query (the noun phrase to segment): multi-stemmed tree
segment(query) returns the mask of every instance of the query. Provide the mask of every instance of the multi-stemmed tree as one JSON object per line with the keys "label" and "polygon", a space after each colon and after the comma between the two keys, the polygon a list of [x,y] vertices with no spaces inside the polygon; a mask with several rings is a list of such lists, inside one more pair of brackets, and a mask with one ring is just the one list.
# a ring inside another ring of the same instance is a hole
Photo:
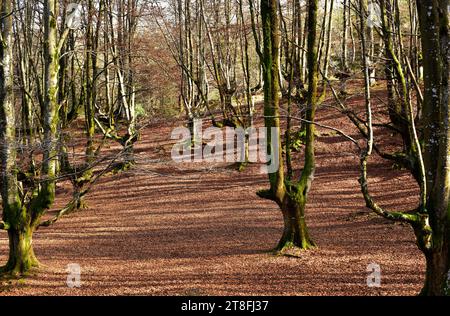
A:
{"label": "multi-stemmed tree", "polygon": [[[129,115],[121,118],[120,111],[103,111],[96,101],[96,95],[100,92],[98,78],[105,69],[98,69],[97,57],[109,55],[99,50],[97,45],[100,35],[101,14],[94,19],[94,2],[88,1],[88,21],[97,25],[94,32],[90,25],[85,35],[89,43],[89,51],[81,54],[74,49],[76,38],[74,34],[73,12],[68,12],[69,7],[65,1],[51,0],[26,4],[21,0],[14,1],[4,0],[1,4],[0,86],[0,144],[2,215],[0,230],[8,231],[9,243],[9,258],[5,266],[0,270],[2,274],[20,275],[39,265],[33,249],[33,234],[38,228],[52,225],[62,217],[83,206],[83,199],[100,177],[112,171],[119,171],[130,164],[133,143],[138,139],[133,106],[126,106],[133,102],[133,95],[125,91],[125,82],[131,83],[132,79],[118,81],[119,89],[110,95],[115,101],[130,97],[130,101],[124,102]],[[81,131],[87,135],[88,141],[84,151],[70,155],[68,149],[72,138],[69,134],[76,128],[74,122],[81,111],[80,103],[84,106],[85,129]],[[73,184],[73,194],[68,203],[51,218],[43,218],[55,202],[57,183],[67,180]],[[102,154],[102,149],[108,138],[122,143],[123,147],[119,152]],[[75,76],[82,79],[80,84],[68,75],[69,71]],[[16,73],[20,76],[19,89],[15,89]],[[106,114],[109,125],[105,128],[101,122]],[[125,123],[114,124],[116,114]],[[96,132],[96,125],[103,133],[103,140]],[[125,136],[119,136],[119,129],[127,129]],[[109,41],[105,41],[105,46],[114,51]],[[116,72],[126,71],[117,64]],[[105,8],[105,1],[99,2],[99,8]],[[21,49],[17,52],[12,49],[15,45]],[[43,52],[35,55],[34,50]],[[23,30],[22,37],[18,30]],[[83,66],[76,67],[76,62]],[[115,63],[119,57],[114,56]],[[65,18],[59,19],[62,13]],[[134,91],[132,87],[126,91]],[[106,68],[111,66],[106,62]],[[86,71],[79,72],[80,68]],[[110,22],[115,25],[117,21]]]}
{"label": "multi-stemmed tree", "polygon": [[58,7],[56,0],[44,1],[44,29],[45,43],[44,47],[45,77],[44,87],[45,95],[42,122],[43,126],[42,159],[39,182],[30,192],[23,192],[23,183],[18,179],[16,124],[16,116],[13,91],[14,74],[13,70],[14,64],[12,50],[13,41],[12,24],[13,14],[11,1],[2,1],[2,27],[1,70],[0,82],[1,90],[0,96],[1,146],[3,218],[1,228],[8,231],[10,252],[8,262],[3,270],[9,273],[23,273],[38,265],[33,249],[32,242],[33,233],[39,226],[43,215],[51,206],[55,200],[56,179],[58,171],[58,139],[59,109],[57,100],[58,84],[59,55],[64,38],[58,40],[56,22]]}
{"label": "multi-stemmed tree", "polygon": [[[304,166],[299,179],[295,179],[290,152],[290,143],[286,140],[286,163],[283,155],[280,118],[280,56],[281,34],[278,0],[261,0],[261,10],[263,34],[263,55],[262,59],[264,78],[264,107],[265,125],[269,130],[267,134],[267,151],[269,156],[278,161],[279,169],[269,173],[270,189],[259,192],[259,196],[276,202],[282,211],[284,222],[284,229],[282,237],[275,251],[281,253],[288,248],[297,247],[303,249],[308,249],[316,246],[309,235],[306,222],[305,213],[309,193],[314,179],[315,169],[315,127],[314,123],[317,106],[318,64],[317,41],[316,36],[317,30],[318,0],[308,1],[308,40],[307,49],[308,87],[305,122],[306,134]],[[276,139],[272,139],[272,135],[277,135]],[[276,133],[270,131],[275,129]]]}

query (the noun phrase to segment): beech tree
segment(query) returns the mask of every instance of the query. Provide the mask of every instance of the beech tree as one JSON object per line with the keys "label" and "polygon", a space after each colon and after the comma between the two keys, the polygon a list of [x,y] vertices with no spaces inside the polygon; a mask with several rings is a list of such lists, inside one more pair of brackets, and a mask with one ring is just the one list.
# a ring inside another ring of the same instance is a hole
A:
{"label": "beech tree", "polygon": [[449,19],[448,15],[449,1],[445,1],[417,1],[424,60],[424,96],[423,115],[424,141],[423,149],[426,183],[423,194],[423,205],[420,206],[421,226],[416,232],[420,248],[424,252],[427,264],[426,279],[422,295],[450,295],[449,283],[450,255],[450,136],[449,117],[450,113],[449,100]]}
{"label": "beech tree", "polygon": [[57,100],[59,56],[64,37],[58,43],[56,24],[58,8],[56,1],[49,0],[44,2],[44,31],[45,41],[44,50],[45,72],[45,96],[43,112],[43,128],[44,132],[43,149],[43,157],[41,171],[43,181],[27,197],[27,203],[21,195],[16,162],[17,156],[15,128],[15,117],[13,89],[13,79],[14,81],[12,50],[12,20],[13,14],[11,1],[2,1],[2,37],[3,43],[2,54],[1,98],[0,102],[2,106],[1,114],[2,160],[2,184],[3,220],[0,228],[7,229],[10,243],[10,250],[8,262],[3,270],[11,274],[23,273],[38,265],[32,246],[32,240],[33,232],[38,228],[43,214],[53,204],[55,196],[55,180],[58,170],[57,148],[58,132],[58,121],[59,117]]}
{"label": "beech tree", "polygon": [[[46,0],[41,3],[18,0],[1,2],[0,89],[0,144],[2,215],[0,230],[7,231],[9,240],[9,254],[7,264],[0,270],[1,274],[16,276],[23,275],[39,265],[33,249],[33,234],[40,228],[52,226],[63,217],[85,206],[84,198],[90,191],[99,178],[111,172],[118,172],[128,167],[132,156],[132,147],[138,136],[133,106],[127,107],[129,114],[122,124],[111,124],[105,128],[102,122],[105,115],[108,123],[114,122],[118,115],[115,110],[104,113],[96,101],[100,91],[98,79],[103,70],[99,71],[97,58],[101,55],[107,56],[106,52],[100,52],[100,26],[105,24],[106,1],[101,1],[96,5],[100,12],[97,16],[93,14],[96,4],[89,0],[81,6],[68,6],[67,1]],[[71,144],[70,134],[82,104],[84,105],[85,131],[87,142],[83,159],[78,149],[73,148],[74,153],[70,154],[68,149]],[[54,217],[47,214],[54,204],[57,192],[57,184],[68,180],[73,186],[72,196],[63,208],[56,211]],[[76,31],[85,32],[84,26],[76,27],[74,17],[82,7],[86,9],[88,22],[84,38],[87,42],[88,52],[81,53],[75,49],[78,40]],[[123,146],[122,150],[103,154],[102,149],[109,139],[120,142]],[[124,94],[132,99],[132,93],[124,92],[125,81],[117,80],[121,90],[113,95],[115,100],[122,99]],[[128,132],[122,137],[118,131],[124,127]],[[105,41],[109,50],[111,42]],[[129,28],[126,34],[133,34]],[[20,48],[14,52],[14,47]]]}
{"label": "beech tree", "polygon": [[[269,169],[268,188],[257,193],[259,197],[270,200],[281,210],[284,228],[274,253],[282,254],[291,249],[307,250],[316,246],[307,226],[308,203],[316,171],[316,141],[318,127],[332,130],[354,143],[360,151],[360,191],[369,210],[389,220],[410,225],[426,261],[426,272],[422,295],[449,295],[450,205],[449,48],[449,0],[259,0],[83,0],[73,4],[68,0],[0,0],[0,161],[1,213],[0,228],[8,237],[8,261],[0,270],[0,275],[21,276],[40,265],[32,247],[34,232],[57,224],[64,216],[88,207],[86,197],[101,177],[133,168],[135,162],[134,147],[139,138],[142,125],[138,118],[139,112],[158,112],[145,107],[147,103],[163,111],[176,108],[171,117],[183,116],[193,135],[198,119],[209,118],[214,127],[243,128],[246,132],[246,159],[249,155],[250,133],[262,118],[268,131],[266,138],[269,164],[280,166],[275,170]],[[372,194],[370,177],[379,171],[379,164],[370,164],[375,155],[412,177],[408,185],[419,187],[419,202],[412,210],[387,210]],[[349,136],[338,129],[320,124],[316,112],[335,110],[351,122],[358,136]],[[72,188],[61,209],[55,210],[58,188],[63,183]],[[154,95],[165,97],[170,84],[172,100],[155,105]],[[256,101],[262,91],[264,99],[260,108]],[[195,138],[191,145],[202,147]],[[243,173],[247,163],[238,166]],[[323,102],[330,90],[332,97]],[[360,105],[348,102],[357,99]]]}
{"label": "beech tree", "polygon": [[279,167],[277,171],[269,174],[270,188],[258,193],[259,196],[276,202],[282,212],[284,220],[284,230],[275,252],[281,253],[287,249],[294,247],[309,249],[316,246],[309,234],[306,222],[305,214],[308,197],[314,179],[315,169],[315,127],[314,123],[317,104],[318,66],[318,57],[316,41],[318,8],[318,0],[308,1],[308,48],[307,52],[308,66],[308,89],[306,119],[306,137],[304,166],[299,179],[295,179],[289,152],[290,144],[286,145],[287,159],[285,165],[282,149],[280,115],[280,87],[279,68],[281,37],[278,0],[261,0],[261,10],[263,33],[263,39],[264,107],[265,125],[269,130],[276,129],[277,139],[272,139],[270,131],[267,136],[268,155],[279,161]]}
{"label": "beech tree", "polygon": [[[401,86],[400,105],[404,112],[404,121],[409,137],[406,148],[410,151],[416,165],[409,169],[419,183],[420,189],[420,201],[418,207],[411,211],[396,212],[384,209],[374,199],[370,193],[368,181],[368,163],[375,147],[374,126],[371,96],[367,41],[364,32],[361,32],[363,67],[365,80],[367,125],[367,146],[361,157],[361,187],[367,206],[381,216],[394,221],[409,223],[414,230],[419,248],[424,254],[426,259],[426,275],[425,284],[421,292],[422,295],[448,295],[450,227],[450,158],[449,101],[448,97],[449,59],[448,1],[417,1],[421,37],[424,59],[424,86],[422,114],[419,118],[420,128],[416,127],[416,119],[413,106],[406,89],[406,82],[400,62],[394,53],[389,33],[386,29],[386,11],[393,3],[388,0],[380,0],[385,41],[389,63],[394,63],[393,67]],[[360,29],[363,30],[367,24],[367,17],[364,13],[365,0],[359,0],[359,6],[362,13],[360,17]]]}

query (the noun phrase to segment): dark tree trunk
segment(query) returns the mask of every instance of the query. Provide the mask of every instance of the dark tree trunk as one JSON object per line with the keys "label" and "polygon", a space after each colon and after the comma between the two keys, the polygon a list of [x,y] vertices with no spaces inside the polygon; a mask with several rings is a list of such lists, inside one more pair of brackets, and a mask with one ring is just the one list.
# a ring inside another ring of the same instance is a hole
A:
{"label": "dark tree trunk", "polygon": [[426,195],[427,201],[426,210],[429,217],[429,224],[430,238],[427,247],[422,247],[427,261],[427,270],[425,284],[421,295],[449,295],[448,283],[450,244],[450,133],[449,120],[450,116],[449,99],[449,37],[448,0],[417,0],[424,60],[424,100],[422,124],[424,128],[424,141],[425,145],[423,149],[426,172],[427,188]]}
{"label": "dark tree trunk", "polygon": [[450,267],[449,262],[449,244],[447,240],[446,244],[441,249],[430,252],[425,255],[426,259],[426,277],[424,286],[421,292],[421,296],[437,296],[450,295],[449,282],[449,271]]}

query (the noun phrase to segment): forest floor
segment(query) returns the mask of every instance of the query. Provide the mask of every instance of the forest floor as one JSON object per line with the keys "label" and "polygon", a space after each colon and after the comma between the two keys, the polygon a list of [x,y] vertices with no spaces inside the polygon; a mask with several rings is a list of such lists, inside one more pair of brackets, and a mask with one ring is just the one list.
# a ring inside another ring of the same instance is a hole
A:
{"label": "forest floor", "polygon": [[[277,206],[256,196],[257,191],[267,187],[267,177],[259,173],[260,165],[251,165],[241,174],[226,164],[176,164],[170,160],[171,131],[182,122],[152,124],[143,131],[142,139],[136,147],[137,165],[133,171],[102,179],[88,198],[89,209],[68,216],[50,228],[41,229],[35,234],[34,249],[42,265],[39,271],[22,280],[0,283],[0,295],[359,295],[415,295],[420,291],[424,273],[424,259],[415,244],[414,235],[410,227],[389,222],[371,214],[366,208],[359,187],[358,151],[342,137],[321,129],[317,145],[317,172],[307,212],[310,233],[319,247],[314,250],[299,253],[297,257],[274,256],[270,252],[282,235],[282,216]],[[405,173],[394,169],[379,159],[373,158],[370,168],[374,171],[370,182],[374,197],[384,206],[400,210],[412,208],[417,200],[417,189]],[[354,137],[359,138],[355,130],[346,118],[333,109],[323,108],[318,112],[320,123],[338,127]],[[82,270],[81,288],[71,289],[66,285],[68,264],[79,264]],[[373,263],[381,265],[382,285],[378,288],[368,288],[367,283],[367,266]],[[3,232],[0,236],[0,262],[6,262],[7,237]]]}

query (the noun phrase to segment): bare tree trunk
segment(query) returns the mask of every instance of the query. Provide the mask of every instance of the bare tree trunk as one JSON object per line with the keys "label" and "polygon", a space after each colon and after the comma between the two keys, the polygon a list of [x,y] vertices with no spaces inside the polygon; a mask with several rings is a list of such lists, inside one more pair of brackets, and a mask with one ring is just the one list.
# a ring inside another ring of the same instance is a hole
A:
{"label": "bare tree trunk", "polygon": [[342,70],[345,72],[349,71],[348,70],[348,34],[348,11],[347,6],[349,5],[348,2],[350,0],[344,0],[343,3],[343,21],[342,52]]}

